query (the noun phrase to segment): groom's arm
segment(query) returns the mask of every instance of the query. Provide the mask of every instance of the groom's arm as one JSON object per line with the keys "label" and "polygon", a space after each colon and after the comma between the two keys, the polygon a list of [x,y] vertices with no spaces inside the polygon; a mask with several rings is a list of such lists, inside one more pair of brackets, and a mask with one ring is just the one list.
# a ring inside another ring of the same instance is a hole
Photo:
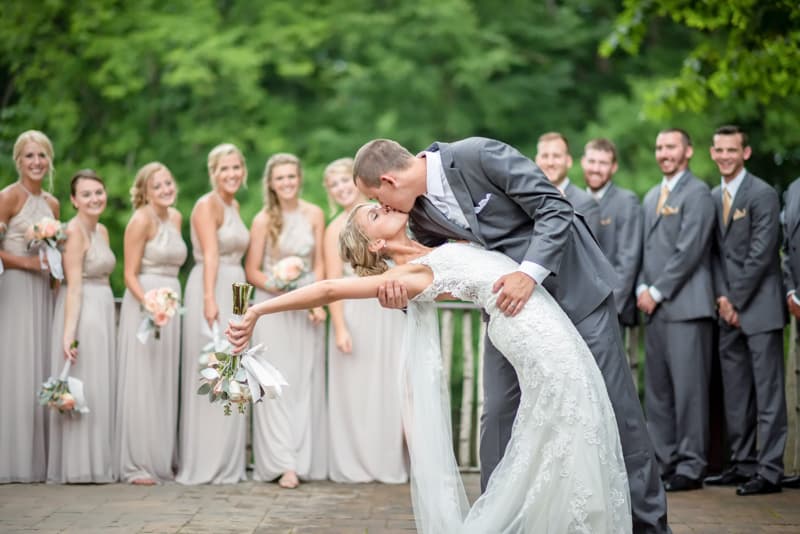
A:
{"label": "groom's arm", "polygon": [[531,262],[540,266],[552,273],[558,274],[573,219],[573,208],[535,163],[507,144],[494,140],[486,140],[480,151],[480,163],[485,174],[491,183],[503,190],[506,196],[520,207],[530,219],[535,220],[528,247],[521,262]]}

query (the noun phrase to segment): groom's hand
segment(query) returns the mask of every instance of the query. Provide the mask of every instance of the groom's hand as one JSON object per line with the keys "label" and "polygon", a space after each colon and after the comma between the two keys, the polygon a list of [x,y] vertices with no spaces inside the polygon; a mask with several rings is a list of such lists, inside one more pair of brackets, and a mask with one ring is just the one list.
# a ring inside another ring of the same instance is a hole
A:
{"label": "groom's hand", "polygon": [[520,271],[515,272],[505,275],[498,279],[493,286],[493,293],[499,293],[496,304],[499,309],[507,316],[515,316],[520,312],[533,292],[536,286],[535,280],[526,274]]}
{"label": "groom's hand", "polygon": [[406,285],[396,280],[390,280],[378,287],[378,299],[380,303],[384,308],[395,309],[405,309],[408,304],[408,297]]}

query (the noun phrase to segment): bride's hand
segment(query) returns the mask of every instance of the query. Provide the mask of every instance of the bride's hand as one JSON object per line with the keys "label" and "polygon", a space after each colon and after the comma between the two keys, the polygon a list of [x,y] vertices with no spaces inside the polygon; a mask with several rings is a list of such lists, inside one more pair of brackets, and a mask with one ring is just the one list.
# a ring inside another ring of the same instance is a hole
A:
{"label": "bride's hand", "polygon": [[380,303],[384,308],[395,309],[405,309],[408,304],[408,296],[407,289],[404,283],[396,280],[389,280],[378,287],[378,299]]}
{"label": "bride's hand", "polygon": [[499,293],[496,303],[497,307],[507,316],[511,317],[516,315],[521,311],[533,292],[536,286],[536,282],[528,275],[520,271],[516,271],[503,276],[496,281],[492,289],[494,293]]}
{"label": "bride's hand", "polygon": [[257,316],[249,309],[243,317],[241,322],[237,323],[230,321],[225,333],[233,348],[233,353],[238,354],[242,352],[246,349],[253,332],[253,330],[257,320]]}

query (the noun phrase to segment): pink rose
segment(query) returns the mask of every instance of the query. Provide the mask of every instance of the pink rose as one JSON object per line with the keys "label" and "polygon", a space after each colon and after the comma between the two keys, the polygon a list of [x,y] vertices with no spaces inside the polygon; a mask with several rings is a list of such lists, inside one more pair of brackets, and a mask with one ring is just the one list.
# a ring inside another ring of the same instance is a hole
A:
{"label": "pink rose", "polygon": [[59,229],[59,222],[53,219],[49,219],[44,222],[43,233],[45,238],[51,238],[55,237]]}
{"label": "pink rose", "polygon": [[75,400],[73,396],[69,393],[63,393],[60,398],[58,402],[58,406],[60,411],[70,411],[74,409],[75,405]]}
{"label": "pink rose", "polygon": [[275,265],[274,272],[275,277],[285,282],[290,282],[296,280],[303,273],[304,267],[302,259],[296,256],[290,256],[280,261]]}
{"label": "pink rose", "polygon": [[165,326],[169,322],[170,316],[165,312],[160,310],[153,313],[153,321],[157,327],[161,327]]}

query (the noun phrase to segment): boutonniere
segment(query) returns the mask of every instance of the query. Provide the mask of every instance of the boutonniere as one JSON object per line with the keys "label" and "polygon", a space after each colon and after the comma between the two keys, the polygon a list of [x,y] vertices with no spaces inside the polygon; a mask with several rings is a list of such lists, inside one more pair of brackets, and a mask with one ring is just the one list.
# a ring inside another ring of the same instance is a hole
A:
{"label": "boutonniere", "polygon": [[734,212],[732,220],[735,221],[744,217],[748,214],[746,209],[736,209]]}
{"label": "boutonniere", "polygon": [[680,208],[678,207],[673,207],[665,204],[662,209],[661,214],[665,216],[672,215],[676,214],[680,212]]}
{"label": "boutonniere", "polygon": [[610,218],[602,219],[600,221],[600,225],[602,226],[606,226],[612,223],[612,218],[608,217]]}

